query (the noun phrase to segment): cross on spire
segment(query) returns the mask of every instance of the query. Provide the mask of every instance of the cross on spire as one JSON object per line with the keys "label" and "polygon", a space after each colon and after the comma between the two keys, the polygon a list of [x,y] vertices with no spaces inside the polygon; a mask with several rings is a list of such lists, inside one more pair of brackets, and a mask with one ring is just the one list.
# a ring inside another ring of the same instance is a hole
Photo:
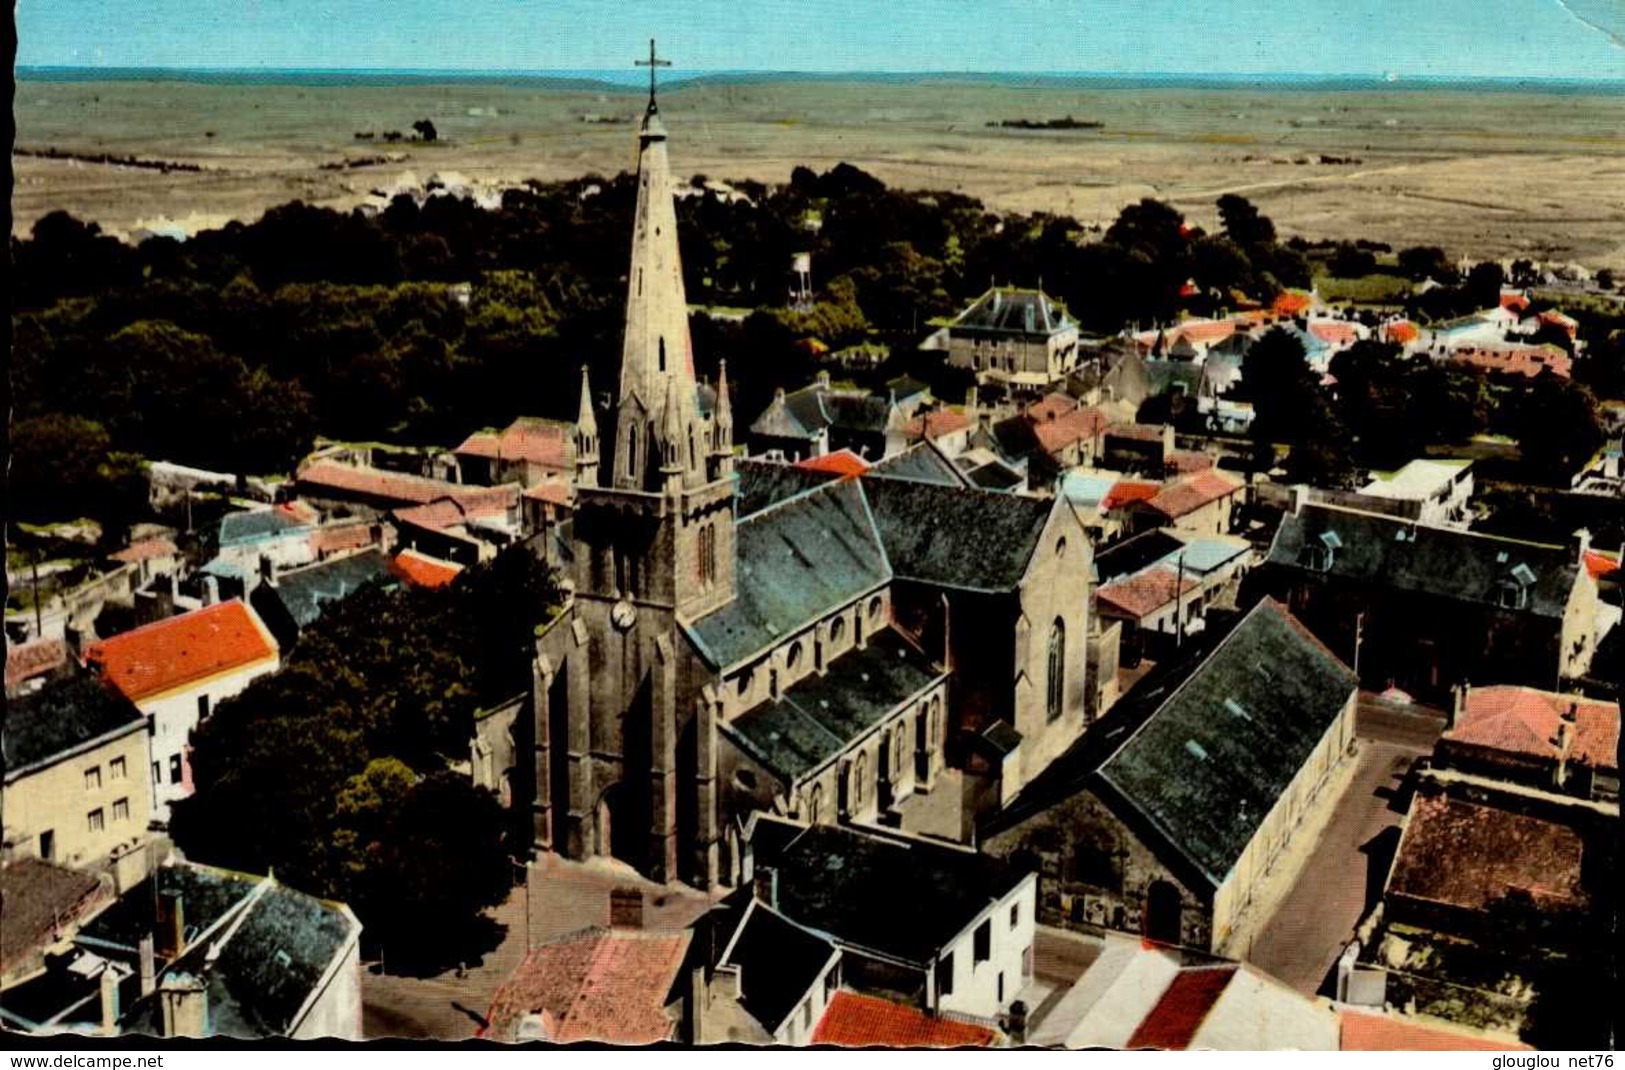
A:
{"label": "cross on spire", "polygon": [[633,61],[635,66],[649,67],[649,100],[648,109],[651,113],[657,111],[656,100],[656,69],[660,67],[671,67],[671,61],[658,58],[656,50],[655,39],[651,38],[649,46],[649,59]]}

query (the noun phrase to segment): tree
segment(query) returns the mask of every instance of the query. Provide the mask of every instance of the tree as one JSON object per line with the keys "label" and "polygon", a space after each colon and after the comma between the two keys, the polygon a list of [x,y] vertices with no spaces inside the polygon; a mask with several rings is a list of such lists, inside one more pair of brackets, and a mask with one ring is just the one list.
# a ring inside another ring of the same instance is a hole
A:
{"label": "tree", "polygon": [[1491,261],[1485,261],[1474,265],[1469,271],[1464,284],[1468,295],[1475,306],[1481,308],[1495,308],[1499,306],[1501,292],[1505,282],[1505,273],[1498,263]]}
{"label": "tree", "polygon": [[1250,201],[1236,194],[1225,194],[1218,199],[1217,206],[1222,226],[1227,236],[1244,249],[1273,246],[1277,240],[1275,227],[1270,219],[1262,215]]}
{"label": "tree", "polygon": [[1523,463],[1533,478],[1564,486],[1579,467],[1594,454],[1604,437],[1595,399],[1588,388],[1556,376],[1548,369],[1532,380],[1514,404],[1513,418]]}
{"label": "tree", "polygon": [[1304,346],[1298,338],[1279,326],[1265,333],[1246,353],[1239,391],[1252,400],[1256,416],[1250,432],[1259,444],[1286,443],[1293,447],[1287,462],[1289,475],[1324,485],[1339,485],[1351,471],[1345,432],[1307,362]]}
{"label": "tree", "polygon": [[1336,248],[1328,263],[1329,269],[1333,275],[1342,278],[1358,278],[1374,273],[1377,267],[1375,256],[1369,251],[1348,242],[1341,242]]}
{"label": "tree", "polygon": [[1402,249],[1396,254],[1400,272],[1414,281],[1429,279],[1442,283],[1452,282],[1456,275],[1443,249],[1436,246],[1414,246]]}
{"label": "tree", "polygon": [[424,142],[433,142],[437,140],[438,133],[434,123],[426,118],[413,122],[412,128]]}

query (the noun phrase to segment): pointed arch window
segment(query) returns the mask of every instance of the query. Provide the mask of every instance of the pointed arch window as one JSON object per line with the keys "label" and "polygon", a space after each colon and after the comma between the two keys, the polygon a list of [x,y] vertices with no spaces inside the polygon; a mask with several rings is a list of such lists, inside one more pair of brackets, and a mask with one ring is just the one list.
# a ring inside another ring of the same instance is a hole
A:
{"label": "pointed arch window", "polygon": [[635,428],[629,428],[627,434],[627,458],[626,471],[629,476],[637,476],[637,441]]}
{"label": "pointed arch window", "polygon": [[663,336],[658,339],[658,365],[659,371],[666,372],[666,348]]}
{"label": "pointed arch window", "polygon": [[1065,626],[1061,619],[1057,618],[1052,628],[1049,639],[1047,663],[1046,717],[1049,722],[1056,720],[1062,712],[1064,685]]}

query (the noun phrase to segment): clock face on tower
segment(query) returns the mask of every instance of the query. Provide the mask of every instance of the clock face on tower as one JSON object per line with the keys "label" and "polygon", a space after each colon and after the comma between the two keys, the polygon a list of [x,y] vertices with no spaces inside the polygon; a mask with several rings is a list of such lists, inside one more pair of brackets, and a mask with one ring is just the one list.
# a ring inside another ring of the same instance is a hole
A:
{"label": "clock face on tower", "polygon": [[622,599],[611,608],[611,622],[618,629],[624,632],[630,629],[636,621],[636,609],[629,601]]}

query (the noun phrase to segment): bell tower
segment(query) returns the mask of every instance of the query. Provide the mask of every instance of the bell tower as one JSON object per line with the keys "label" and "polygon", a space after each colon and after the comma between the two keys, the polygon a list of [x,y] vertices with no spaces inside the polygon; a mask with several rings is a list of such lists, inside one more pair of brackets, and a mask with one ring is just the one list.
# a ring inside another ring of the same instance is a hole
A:
{"label": "bell tower", "polygon": [[683,626],[734,598],[735,563],[732,419],[724,374],[711,402],[696,380],[680,260],[673,186],[667,156],[668,135],[657,104],[655,71],[670,63],[657,57],[651,40],[649,101],[641,123],[622,350],[612,434],[600,439],[584,372],[581,414],[577,423],[578,485],[573,527],[575,582],[570,624],[539,658],[536,717],[539,779],[537,842],[575,858],[612,854],[659,881],[682,879],[704,886],[715,880],[718,836],[715,803],[714,708],[700,697],[705,675],[695,667]]}

